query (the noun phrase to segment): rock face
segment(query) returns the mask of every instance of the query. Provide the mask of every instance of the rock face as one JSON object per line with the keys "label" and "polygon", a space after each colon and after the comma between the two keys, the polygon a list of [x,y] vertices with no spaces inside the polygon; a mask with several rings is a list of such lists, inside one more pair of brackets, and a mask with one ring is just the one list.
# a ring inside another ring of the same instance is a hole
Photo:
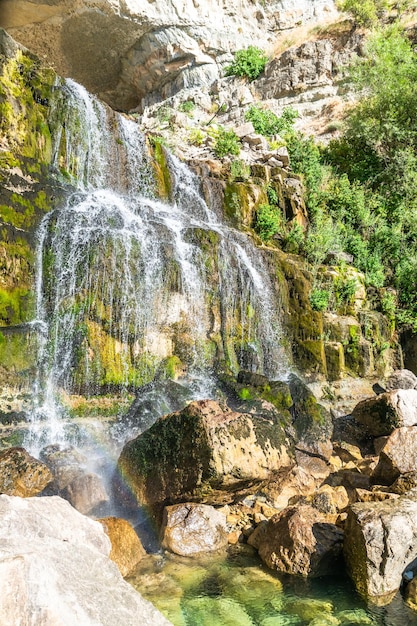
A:
{"label": "rock face", "polygon": [[287,573],[305,576],[318,576],[328,574],[333,570],[336,559],[341,555],[343,532],[333,524],[329,522],[327,518],[316,509],[307,505],[296,507],[289,507],[272,517],[268,522],[263,533],[259,538],[259,555],[268,567]]}
{"label": "rock face", "polygon": [[164,511],[163,523],[161,531],[162,545],[178,555],[185,556],[222,549],[226,547],[228,542],[227,537],[226,517],[223,513],[211,506],[199,504],[187,503],[166,507]]}
{"label": "rock face", "polygon": [[119,570],[123,577],[129,575],[135,568],[142,558],[146,553],[134,529],[128,521],[120,518],[112,517],[106,517],[98,520],[102,525],[111,542],[111,551],[109,557],[118,566]]}
{"label": "rock face", "polygon": [[34,496],[38,494],[52,481],[53,477],[49,468],[43,463],[32,457],[25,449],[18,447],[14,447],[0,452],[0,493],[13,496],[28,497]]}
{"label": "rock face", "polygon": [[403,573],[417,556],[417,495],[415,491],[394,500],[388,500],[381,502],[354,504],[349,512],[345,529],[344,553],[349,573],[360,594],[378,604],[388,604],[400,587]]}
{"label": "rock face", "polygon": [[390,435],[395,428],[411,426],[417,424],[417,390],[413,389],[398,389],[361,401],[354,409],[352,414],[356,422],[364,426],[368,435],[375,437]]}
{"label": "rock face", "polygon": [[46,626],[72,626],[77,623],[87,626],[115,626],[132,626],[138,622],[156,626],[169,625],[168,621],[123,580],[115,564],[109,560],[110,542],[100,524],[79,514],[69,503],[56,496],[51,497],[23,499],[1,495],[0,500],[0,515],[2,522],[0,529],[0,623],[7,624],[37,623]]}
{"label": "rock face", "polygon": [[417,468],[417,427],[405,427],[397,429],[390,435],[380,453],[378,464],[373,473],[373,480],[376,482],[382,482],[385,484],[392,484],[400,475],[412,472]]}
{"label": "rock face", "polygon": [[201,3],[190,0],[157,0],[151,3],[145,0],[98,0],[94,2],[69,0],[21,0],[18,4],[13,0],[2,0],[2,24],[14,37],[40,56],[53,63],[61,75],[73,77],[114,107],[123,109],[135,107],[148,92],[166,96],[184,86],[202,86],[219,74],[219,62],[230,59],[230,51],[246,47],[251,40],[264,47],[274,40],[276,31],[292,28],[297,25],[329,18],[336,15],[334,0],[282,0],[271,3],[232,0],[226,4],[213,0]]}
{"label": "rock face", "polygon": [[184,410],[160,419],[146,432],[126,444],[119,459],[119,469],[132,488],[137,499],[141,504],[160,509],[162,505],[197,499],[207,503],[230,501],[232,493],[249,485],[267,479],[273,471],[291,465],[290,450],[285,432],[276,417],[274,422],[255,415],[235,413],[221,408],[216,402],[208,400],[190,403]]}

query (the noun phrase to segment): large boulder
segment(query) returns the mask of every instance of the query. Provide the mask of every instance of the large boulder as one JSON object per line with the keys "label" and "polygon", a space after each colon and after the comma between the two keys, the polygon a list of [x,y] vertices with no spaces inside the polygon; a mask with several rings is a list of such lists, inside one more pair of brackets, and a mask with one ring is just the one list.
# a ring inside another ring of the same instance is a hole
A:
{"label": "large boulder", "polygon": [[365,428],[369,436],[374,437],[378,437],[388,435],[395,429],[405,426],[412,426],[417,424],[417,390],[413,389],[399,389],[380,394],[375,397],[364,400],[357,404],[352,413],[355,420]]}
{"label": "large boulder", "polygon": [[161,418],[147,431],[125,445],[119,460],[119,468],[140,503],[158,511],[166,504],[197,500],[212,504],[231,501],[235,492],[270,478],[271,473],[291,464],[290,447],[284,430],[277,417],[273,420],[266,420],[256,415],[242,414],[223,409],[213,400],[191,402],[184,410]]}
{"label": "large boulder", "polygon": [[24,448],[18,447],[13,447],[0,452],[0,493],[17,496],[26,497],[34,496],[38,494],[52,481],[53,477],[51,472],[48,466],[31,456]]}
{"label": "large boulder", "polygon": [[96,520],[101,523],[105,531],[111,542],[111,551],[109,556],[112,561],[116,563],[123,577],[125,577],[131,573],[146,554],[141,542],[132,525],[126,520],[114,517],[107,517]]}
{"label": "large boulder", "polygon": [[411,371],[407,369],[401,369],[393,372],[388,378],[384,386],[387,391],[399,389],[417,389],[417,376]]}
{"label": "large boulder", "polygon": [[372,479],[375,483],[392,484],[400,475],[412,472],[417,468],[417,426],[400,428],[396,429],[388,438],[379,454],[379,461],[372,475]]}
{"label": "large boulder", "polygon": [[192,503],[187,503],[165,507],[161,534],[163,547],[167,548],[178,555],[187,556],[223,549],[228,545],[226,519],[225,514],[211,506]]}
{"label": "large boulder", "polygon": [[333,524],[329,522],[327,517],[314,508],[308,505],[289,507],[273,516],[267,523],[263,532],[258,541],[258,551],[261,558],[268,567],[290,574],[314,577],[328,574],[334,571],[335,563],[342,553],[343,531]]}
{"label": "large boulder", "polygon": [[402,574],[417,556],[417,492],[415,491],[407,495],[379,502],[358,503],[351,506],[345,527],[344,553],[348,571],[359,593],[364,597],[380,605],[388,604],[399,589],[402,581]]}
{"label": "large boulder", "polygon": [[79,511],[84,514],[91,514],[100,508],[100,506],[104,505],[109,501],[109,497],[99,476],[93,473],[88,473],[77,476],[63,491],[61,495],[66,499]]}
{"label": "large boulder", "polygon": [[44,626],[72,626],[76,623],[86,626],[115,626],[132,626],[139,623],[158,626],[168,626],[169,622],[148,602],[141,597],[121,576],[116,566],[108,557],[110,550],[110,542],[101,525],[77,512],[69,503],[57,496],[25,499],[1,495],[0,502],[0,624],[38,624]]}

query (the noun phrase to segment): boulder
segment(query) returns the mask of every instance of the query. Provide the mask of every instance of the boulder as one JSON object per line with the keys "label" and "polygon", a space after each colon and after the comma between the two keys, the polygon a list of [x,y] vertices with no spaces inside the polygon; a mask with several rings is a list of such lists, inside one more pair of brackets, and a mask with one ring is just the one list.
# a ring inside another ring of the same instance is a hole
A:
{"label": "boulder", "polygon": [[[284,508],[294,499],[298,499],[304,496],[308,496],[314,493],[318,485],[318,481],[306,470],[298,466],[294,467],[278,473],[268,484],[264,486],[263,491],[271,502],[273,506],[278,509]],[[320,483],[323,481],[320,479]]]}
{"label": "boulder", "polygon": [[390,492],[401,495],[403,495],[412,490],[417,488],[417,470],[413,470],[413,471],[400,475],[390,487]]}
{"label": "boulder", "polygon": [[407,567],[417,556],[417,492],[415,491],[407,495],[379,502],[358,503],[351,506],[345,526],[344,553],[348,571],[359,593],[365,598],[370,599],[375,603],[382,605],[389,603],[400,587],[403,573]]}
{"label": "boulder", "polygon": [[111,542],[111,551],[109,557],[117,565],[122,576],[125,577],[132,573],[135,568],[140,561],[146,554],[141,542],[132,525],[126,520],[114,517],[107,517],[96,520],[101,523],[107,536],[108,536]]}
{"label": "boulder", "polygon": [[401,389],[384,393],[375,397],[364,400],[357,404],[352,413],[354,419],[366,429],[369,436],[376,437],[388,435],[396,428],[407,426],[412,426],[417,424],[417,390],[413,389]]}
{"label": "boulder", "polygon": [[235,492],[266,480],[276,471],[291,464],[291,449],[278,416],[267,420],[256,415],[242,414],[223,409],[213,400],[191,402],[184,410],[161,418],[148,430],[124,446],[119,461],[119,468],[123,477],[128,481],[137,500],[157,512],[166,504],[173,504],[186,500],[196,500],[211,504],[232,501]]}
{"label": "boulder", "polygon": [[384,386],[387,391],[402,389],[406,390],[409,389],[417,389],[417,376],[411,371],[407,369],[401,369],[393,372],[386,381]]}
{"label": "boulder", "polygon": [[264,532],[258,539],[259,547],[258,552],[263,562],[269,567],[290,574],[314,577],[328,574],[334,571],[335,563],[341,554],[343,537],[343,531],[333,524],[329,522],[326,516],[320,513],[317,509],[307,505],[289,507],[274,516],[268,521]]}
{"label": "boulder", "polygon": [[60,495],[62,490],[66,488],[73,480],[83,473],[83,467],[87,460],[80,451],[71,446],[62,446],[58,444],[51,444],[42,449],[40,453],[40,459],[46,463],[51,470],[53,475],[53,481],[48,487],[48,495]]}
{"label": "boulder", "polygon": [[84,514],[91,513],[100,506],[108,502],[109,498],[99,477],[94,473],[78,475],[62,492],[62,496],[66,499],[79,511]]}
{"label": "boulder", "polygon": [[392,484],[400,475],[412,472],[417,468],[417,427],[405,427],[396,429],[388,438],[380,453],[379,461],[372,475],[372,480],[376,483],[380,483],[388,485]]}
{"label": "boulder", "polygon": [[168,626],[169,622],[122,578],[116,566],[108,557],[110,550],[110,542],[101,525],[77,512],[69,503],[57,496],[25,499],[0,495],[0,588],[0,624],[38,624],[44,626],[72,626],[77,623],[86,626],[100,626],[128,625],[140,623],[157,626]]}
{"label": "boulder", "polygon": [[0,493],[16,496],[29,497],[39,494],[52,480],[53,476],[48,466],[31,456],[24,448],[18,447],[13,447],[0,452]]}
{"label": "boulder", "polygon": [[228,534],[225,514],[211,506],[201,504],[186,503],[165,507],[163,521],[161,532],[162,546],[181,556],[188,556],[223,549],[228,545]]}

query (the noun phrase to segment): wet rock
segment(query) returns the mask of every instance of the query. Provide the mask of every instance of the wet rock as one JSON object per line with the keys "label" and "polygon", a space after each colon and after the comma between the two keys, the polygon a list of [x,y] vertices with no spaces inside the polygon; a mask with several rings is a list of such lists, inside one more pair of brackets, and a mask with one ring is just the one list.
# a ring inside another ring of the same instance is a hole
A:
{"label": "wet rock", "polygon": [[111,542],[111,551],[109,557],[117,565],[122,576],[125,577],[131,573],[146,554],[141,542],[134,529],[128,521],[120,518],[112,517],[98,519]]}
{"label": "wet rock", "polygon": [[[183,600],[183,607],[185,614],[189,616],[188,623],[201,624],[222,624],[222,626],[235,626],[237,623],[240,626],[254,626],[254,623],[246,611],[234,600],[230,598],[218,597],[219,598],[206,596]],[[208,620],[206,616],[210,616]]]}
{"label": "wet rock", "polygon": [[157,626],[170,625],[166,619],[122,578],[116,566],[108,557],[110,550],[110,542],[99,523],[83,516],[64,500],[56,496],[24,499],[2,495],[0,499],[0,516],[2,520],[0,527],[0,623],[5,624],[18,624],[41,623],[47,626],[72,626],[76,623],[87,626],[142,623]]}
{"label": "wet rock", "polygon": [[267,523],[265,533],[261,538],[258,552],[264,563],[269,567],[286,573],[307,576],[319,576],[331,573],[342,551],[343,532],[333,524],[328,522],[327,518],[313,507],[306,505],[289,507],[270,519]]}
{"label": "wet rock", "polygon": [[60,495],[61,491],[65,489],[72,481],[83,473],[83,467],[87,460],[80,451],[72,447],[64,447],[57,444],[52,444],[41,450],[40,457],[51,469],[53,476],[53,481],[48,487],[48,495]]}
{"label": "wet rock", "polygon": [[348,571],[359,593],[364,597],[380,605],[389,603],[400,587],[404,570],[417,557],[417,495],[415,491],[405,496],[380,502],[368,503],[359,503],[352,505],[346,521],[344,551]]}
{"label": "wet rock", "polygon": [[402,474],[407,474],[414,471],[417,466],[417,427],[397,428],[388,438],[380,453],[378,464],[373,473],[372,478],[375,483],[379,483],[390,485]]}
{"label": "wet rock", "polygon": [[16,496],[27,497],[35,496],[44,490],[47,485],[52,481],[53,476],[48,466],[31,456],[24,448],[18,447],[13,447],[0,452],[0,493]]}
{"label": "wet rock", "polygon": [[181,556],[186,556],[223,549],[228,545],[227,537],[226,516],[220,511],[211,506],[189,503],[165,507],[161,532],[162,543],[164,547]]}
{"label": "wet rock", "polygon": [[269,478],[273,472],[291,464],[291,448],[283,428],[277,416],[267,419],[254,415],[236,413],[220,407],[218,403],[208,400],[190,403],[184,410],[159,419],[149,430],[125,445],[119,460],[119,467],[123,475],[129,482],[138,501],[158,511],[165,504],[196,500],[211,504],[231,502],[234,493]]}
{"label": "wet rock", "polygon": [[70,502],[80,513],[87,514],[92,513],[102,505],[108,502],[109,498],[102,483],[100,478],[95,474],[82,474],[74,479],[62,492],[62,496]]}
{"label": "wet rock", "polygon": [[396,428],[407,426],[412,426],[417,424],[417,390],[413,389],[402,389],[381,394],[373,398],[361,401],[354,409],[352,413],[355,420],[367,430],[369,436],[376,437],[389,435]]}

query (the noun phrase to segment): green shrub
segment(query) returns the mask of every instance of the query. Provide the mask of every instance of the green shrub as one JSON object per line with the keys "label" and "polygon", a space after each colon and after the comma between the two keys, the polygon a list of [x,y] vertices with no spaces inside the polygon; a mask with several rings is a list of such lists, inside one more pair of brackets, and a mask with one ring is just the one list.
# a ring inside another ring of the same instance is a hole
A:
{"label": "green shrub", "polygon": [[316,288],[311,291],[309,298],[312,309],[316,311],[323,311],[327,309],[329,303],[330,297],[330,292],[325,289],[318,289]]}
{"label": "green shrub", "polygon": [[227,66],[225,72],[227,76],[235,75],[236,76],[246,77],[252,80],[256,79],[263,71],[269,58],[265,55],[264,51],[254,46],[250,46],[246,49],[240,50],[235,53],[233,62],[231,65]]}
{"label": "green shrub", "polygon": [[236,180],[247,180],[250,175],[250,168],[242,159],[237,159],[231,162],[230,169],[230,177],[231,181]]}
{"label": "green shrub", "polygon": [[238,155],[240,152],[240,143],[239,139],[233,130],[229,131],[222,127],[219,127],[216,140],[213,149],[217,157],[221,158],[227,155]]}
{"label": "green shrub", "polygon": [[196,105],[195,104],[192,100],[188,100],[184,102],[183,102],[178,106],[178,110],[182,112],[188,113],[192,113],[190,112],[194,111]]}
{"label": "green shrub", "polygon": [[200,129],[196,128],[192,128],[189,133],[189,141],[192,145],[201,146],[206,138],[208,136]]}
{"label": "green shrub", "polygon": [[259,235],[263,241],[268,241],[283,227],[283,218],[278,208],[269,204],[261,204],[258,208],[256,213],[255,230]]}
{"label": "green shrub", "polygon": [[284,109],[282,115],[279,117],[270,110],[268,109],[263,109],[257,106],[252,105],[245,114],[245,121],[251,121],[256,132],[265,136],[269,136],[282,133],[284,134],[292,131],[294,122],[298,115],[297,111],[296,111],[290,107]]}

